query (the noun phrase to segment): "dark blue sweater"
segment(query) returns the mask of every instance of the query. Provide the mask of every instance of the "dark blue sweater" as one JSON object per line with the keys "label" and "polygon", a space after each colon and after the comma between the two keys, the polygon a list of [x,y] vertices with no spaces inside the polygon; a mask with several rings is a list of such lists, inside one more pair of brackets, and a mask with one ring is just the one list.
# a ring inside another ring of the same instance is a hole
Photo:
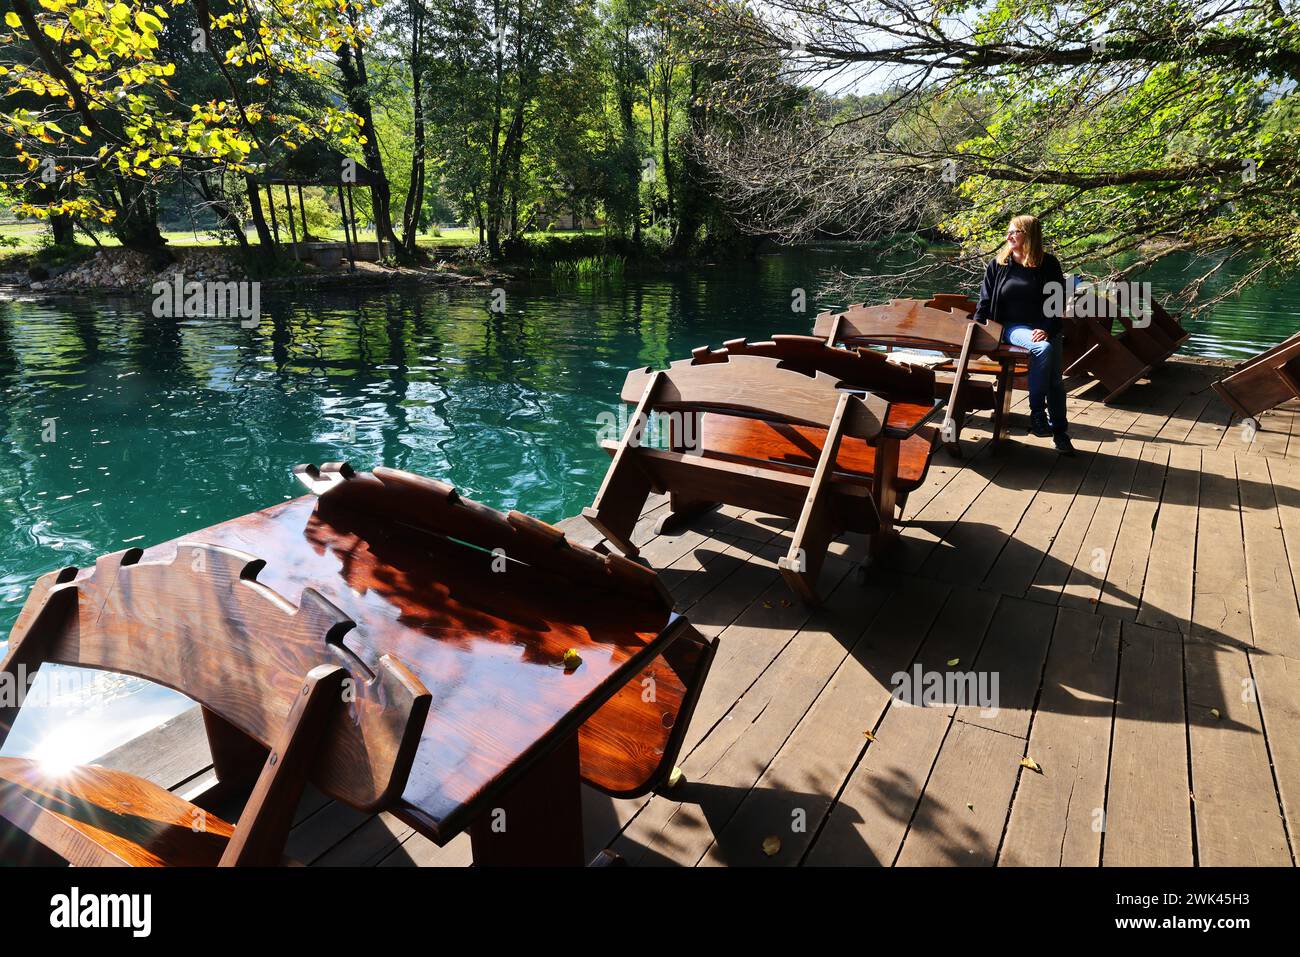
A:
{"label": "dark blue sweater", "polygon": [[977,321],[986,322],[991,319],[1005,327],[1024,324],[1036,329],[1041,329],[1053,336],[1059,333],[1062,319],[1057,310],[1049,310],[1048,303],[1052,293],[1052,283],[1056,284],[1055,304],[1063,303],[1065,281],[1062,268],[1055,256],[1045,253],[1040,265],[1032,268],[1019,265],[1010,258],[1004,266],[993,259],[987,264],[974,317]]}

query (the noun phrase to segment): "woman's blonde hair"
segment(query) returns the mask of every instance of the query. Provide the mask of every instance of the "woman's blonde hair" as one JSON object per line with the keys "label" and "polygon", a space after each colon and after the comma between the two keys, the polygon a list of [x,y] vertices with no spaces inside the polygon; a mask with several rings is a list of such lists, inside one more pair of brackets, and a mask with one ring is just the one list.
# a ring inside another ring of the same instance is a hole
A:
{"label": "woman's blonde hair", "polygon": [[[1024,234],[1025,241],[1022,265],[1032,268],[1038,267],[1042,262],[1044,254],[1041,224],[1037,217],[1030,215],[1017,215],[1010,220],[1010,228],[1021,230]],[[1012,254],[1010,245],[1004,243],[996,258],[999,264],[1005,265]]]}

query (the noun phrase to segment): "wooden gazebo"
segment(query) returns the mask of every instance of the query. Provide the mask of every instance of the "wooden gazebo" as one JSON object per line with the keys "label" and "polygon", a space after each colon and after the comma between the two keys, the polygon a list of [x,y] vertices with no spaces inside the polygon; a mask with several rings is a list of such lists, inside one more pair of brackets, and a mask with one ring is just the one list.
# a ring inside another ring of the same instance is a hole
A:
{"label": "wooden gazebo", "polygon": [[[353,187],[362,186],[373,189],[377,179],[371,171],[358,161],[318,141],[313,141],[292,152],[287,153],[255,180],[257,188],[265,190],[270,212],[270,228],[276,244],[281,243],[273,197],[275,187],[283,187],[288,223],[295,258],[300,258],[298,228],[294,215],[291,188],[296,192],[303,242],[313,241],[308,232],[303,195],[303,186],[335,187],[339,201],[348,259],[354,270],[360,244],[353,198]],[[383,258],[383,238],[376,233],[377,257]]]}

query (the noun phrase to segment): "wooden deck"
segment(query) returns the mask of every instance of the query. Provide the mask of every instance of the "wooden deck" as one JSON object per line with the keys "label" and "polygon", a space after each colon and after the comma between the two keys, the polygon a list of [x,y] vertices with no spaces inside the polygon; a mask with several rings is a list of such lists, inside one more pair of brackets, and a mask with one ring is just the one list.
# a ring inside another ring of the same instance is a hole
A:
{"label": "wooden deck", "polygon": [[[728,865],[791,864],[1292,865],[1295,859],[1300,799],[1300,407],[1266,414],[1257,435],[1244,431],[1208,388],[1216,368],[1173,360],[1108,408],[1092,383],[1073,382],[1070,406],[1078,459],[1059,459],[1048,440],[1023,436],[1024,416],[1013,416],[1014,444],[998,455],[988,447],[987,419],[976,419],[966,433],[964,460],[938,455],[925,484],[910,497],[899,552],[860,583],[850,560],[859,543],[843,543],[823,574],[827,605],[813,613],[795,602],[775,570],[788,522],[725,508],[678,535],[654,537],[652,529],[664,502],[654,499],[639,525],[638,541],[696,627],[722,641],[687,739],[681,766],[688,780],[666,795],[630,801],[585,794],[588,852],[610,846],[633,864]],[[465,835],[440,849],[388,815],[370,817],[310,794],[301,805],[288,852],[317,865],[467,865],[471,860]],[[190,794],[210,779],[201,723],[193,711],[102,759]],[[908,706],[891,695],[895,673],[971,672],[997,678],[997,711],[946,696],[931,707]],[[598,539],[572,518],[563,527],[589,544]]]}

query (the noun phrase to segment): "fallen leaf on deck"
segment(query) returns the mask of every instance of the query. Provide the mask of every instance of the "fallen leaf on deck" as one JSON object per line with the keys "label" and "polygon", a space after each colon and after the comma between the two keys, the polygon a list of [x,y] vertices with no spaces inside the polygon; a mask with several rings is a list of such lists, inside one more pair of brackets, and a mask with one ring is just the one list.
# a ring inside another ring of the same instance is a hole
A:
{"label": "fallen leaf on deck", "polygon": [[869,729],[863,732],[864,736],[867,740],[873,742],[877,740],[874,735]]}
{"label": "fallen leaf on deck", "polygon": [[676,787],[682,780],[684,775],[680,767],[674,766],[668,777],[667,782],[668,787],[671,788]]}
{"label": "fallen leaf on deck", "polygon": [[966,806],[970,811],[974,812],[974,805],[971,803],[967,803]]}
{"label": "fallen leaf on deck", "polygon": [[564,652],[563,659],[563,663],[566,671],[572,671],[577,669],[582,663],[582,659],[577,650],[573,648],[569,648]]}
{"label": "fallen leaf on deck", "polygon": [[1041,767],[1031,757],[1023,757],[1019,763],[1021,767],[1023,767],[1041,774],[1043,773]]}
{"label": "fallen leaf on deck", "polygon": [[1210,714],[1216,719],[1218,719],[1222,716],[1218,709],[1214,708],[1210,708]]}
{"label": "fallen leaf on deck", "polygon": [[779,837],[773,836],[766,837],[762,844],[762,849],[765,855],[771,857],[777,854],[781,848],[781,841]]}
{"label": "fallen leaf on deck", "polygon": [[960,662],[960,658],[955,658],[947,660],[947,665],[950,667],[956,667]]}

